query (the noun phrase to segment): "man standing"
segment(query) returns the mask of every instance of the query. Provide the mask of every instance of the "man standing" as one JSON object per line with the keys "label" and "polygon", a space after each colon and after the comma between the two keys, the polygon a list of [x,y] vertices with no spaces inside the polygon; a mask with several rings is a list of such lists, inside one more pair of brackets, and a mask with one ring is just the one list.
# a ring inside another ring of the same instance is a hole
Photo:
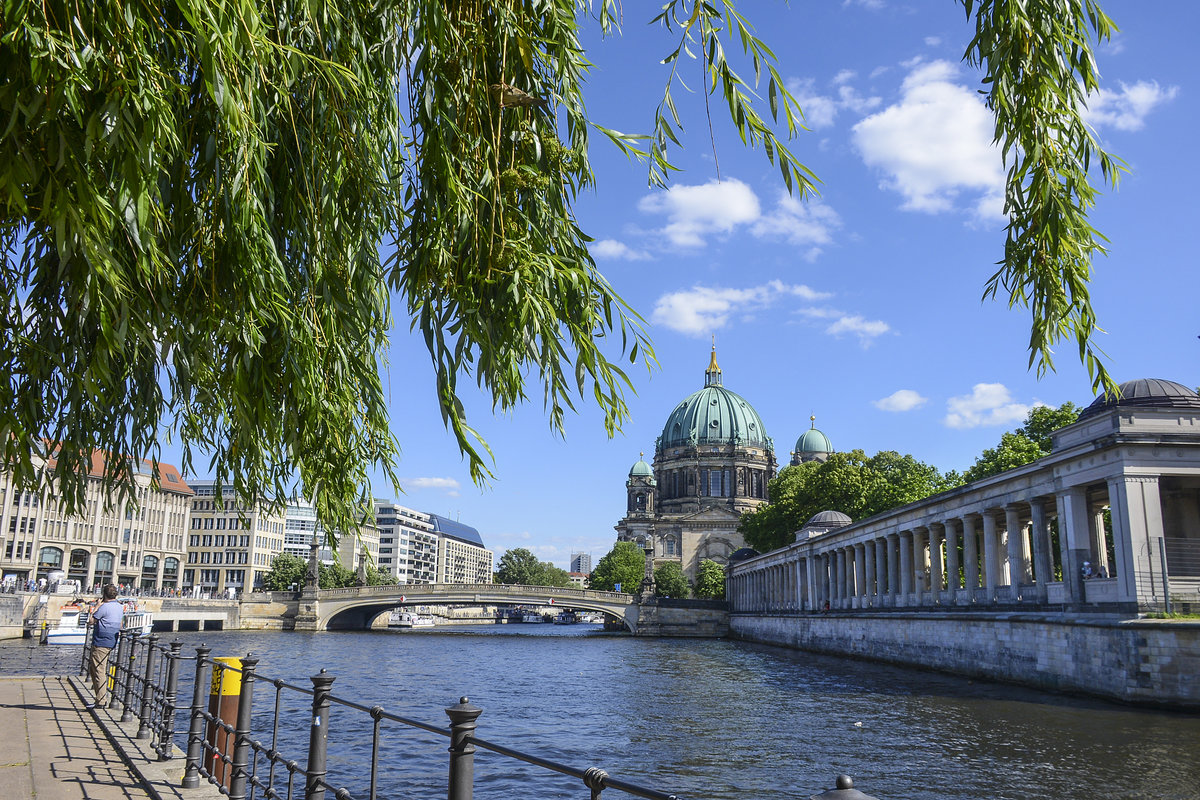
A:
{"label": "man standing", "polygon": [[89,674],[92,681],[95,700],[94,704],[88,704],[86,708],[103,707],[107,701],[108,685],[108,661],[111,651],[116,645],[124,613],[122,604],[117,601],[117,587],[111,583],[105,585],[102,590],[102,602],[92,614],[93,625],[92,648],[89,661]]}

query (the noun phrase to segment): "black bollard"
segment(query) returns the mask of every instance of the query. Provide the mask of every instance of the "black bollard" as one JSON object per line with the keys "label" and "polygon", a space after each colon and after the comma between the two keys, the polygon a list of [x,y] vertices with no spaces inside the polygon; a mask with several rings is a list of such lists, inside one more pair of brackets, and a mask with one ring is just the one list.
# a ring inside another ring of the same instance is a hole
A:
{"label": "black bollard", "polygon": [[836,777],[836,788],[811,796],[809,800],[875,800],[877,799],[853,788],[853,781],[850,776],[842,774]]}
{"label": "black bollard", "polygon": [[445,709],[450,721],[451,733],[448,800],[472,800],[473,792],[474,756],[476,748],[469,740],[470,735],[477,729],[476,721],[483,710],[470,704],[468,698],[463,696],[458,705]]}
{"label": "black bollard", "polygon": [[150,738],[151,733],[150,718],[153,695],[152,687],[154,659],[158,637],[152,633],[148,640],[146,656],[146,661],[139,713],[139,728],[135,738],[140,739]]}
{"label": "black bollard", "polygon": [[325,790],[323,782],[326,774],[326,761],[328,737],[331,686],[335,678],[322,669],[319,674],[311,678],[313,685],[313,705],[305,789],[305,800],[324,800]]}
{"label": "black bollard", "polygon": [[172,743],[178,688],[179,663],[182,646],[182,642],[177,640],[170,643],[170,653],[166,655],[168,662],[168,670],[164,702],[155,747],[160,759],[165,761],[172,758]]}
{"label": "black bollard", "polygon": [[185,774],[182,783],[182,788],[196,788],[200,784],[199,768],[203,750],[204,723],[203,710],[204,690],[206,683],[206,669],[211,649],[202,645],[196,649],[196,668],[186,758]]}
{"label": "black bollard", "polygon": [[232,777],[229,787],[229,800],[245,800],[249,773],[250,751],[250,734],[254,678],[254,670],[258,660],[248,655],[241,660],[242,671],[232,764]]}

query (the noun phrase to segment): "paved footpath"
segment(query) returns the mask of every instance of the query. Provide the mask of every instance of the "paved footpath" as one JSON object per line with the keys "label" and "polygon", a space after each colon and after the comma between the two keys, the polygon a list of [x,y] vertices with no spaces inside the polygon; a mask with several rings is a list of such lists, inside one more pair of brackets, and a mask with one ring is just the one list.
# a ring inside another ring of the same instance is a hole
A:
{"label": "paved footpath", "polygon": [[178,788],[184,767],[182,757],[160,763],[146,747],[146,740],[135,739],[137,723],[119,723],[119,714],[106,709],[91,712],[84,707],[89,695],[81,680],[63,677],[0,678],[0,797],[4,800],[139,800],[143,798],[202,800],[215,796],[215,790],[207,786],[182,793]]}

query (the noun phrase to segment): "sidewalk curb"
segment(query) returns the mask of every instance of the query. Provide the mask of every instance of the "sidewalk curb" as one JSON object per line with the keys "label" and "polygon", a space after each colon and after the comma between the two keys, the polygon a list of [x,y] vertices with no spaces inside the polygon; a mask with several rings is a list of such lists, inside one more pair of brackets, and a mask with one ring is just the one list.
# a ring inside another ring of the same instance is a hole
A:
{"label": "sidewalk curb", "polygon": [[[120,723],[120,711],[107,708],[95,708],[90,711],[98,725],[123,761],[138,778],[144,789],[156,800],[215,800],[222,796],[215,786],[205,783],[194,789],[183,790],[181,786],[185,764],[185,753],[173,744],[171,760],[161,761],[150,745],[150,739],[136,739],[138,723],[136,719],[128,723]],[[84,704],[92,702],[92,692],[83,679],[70,675],[69,682]]]}

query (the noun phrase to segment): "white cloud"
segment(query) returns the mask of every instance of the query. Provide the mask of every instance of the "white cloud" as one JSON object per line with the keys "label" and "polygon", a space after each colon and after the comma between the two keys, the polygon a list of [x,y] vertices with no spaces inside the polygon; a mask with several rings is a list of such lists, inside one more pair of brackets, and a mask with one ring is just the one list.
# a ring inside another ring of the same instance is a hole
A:
{"label": "white cloud", "polygon": [[733,178],[722,181],[713,180],[701,185],[676,185],[666,190],[642,198],[637,207],[643,212],[665,214],[669,221],[661,231],[674,246],[688,248],[704,246],[707,236],[728,233],[740,224],[752,222],[760,216],[760,204],[753,190],[745,183]]}
{"label": "white cloud", "polygon": [[1178,93],[1178,86],[1160,87],[1156,81],[1139,81],[1131,85],[1120,82],[1121,91],[1117,92],[1102,89],[1088,96],[1084,115],[1087,122],[1095,128],[1110,126],[1123,131],[1137,131],[1144,127],[1146,116],[1158,106],[1174,99]]}
{"label": "white cloud", "polygon": [[875,338],[892,330],[887,323],[880,320],[868,320],[860,315],[847,315],[839,318],[826,328],[826,333],[836,336],[849,333],[858,337],[861,345],[865,347],[869,346]]}
{"label": "white cloud", "polygon": [[620,241],[609,239],[602,239],[593,243],[589,249],[593,257],[598,259],[621,260],[646,260],[650,258],[649,254],[644,251],[635,250]]}
{"label": "white cloud", "polygon": [[965,429],[977,427],[1005,425],[1022,421],[1036,403],[1027,405],[1014,401],[1008,388],[1000,383],[979,383],[974,386],[971,394],[953,397],[947,400],[947,414],[943,421],[948,428]]}
{"label": "white cloud", "polygon": [[901,389],[886,397],[872,402],[876,407],[884,411],[897,412],[905,412],[919,408],[927,402],[928,398],[921,396],[918,392],[908,389]]}
{"label": "white cloud", "polygon": [[638,205],[643,212],[667,214],[668,224],[657,231],[676,247],[688,248],[704,246],[708,236],[729,234],[739,227],[748,226],[748,233],[757,238],[778,238],[809,249],[801,255],[812,262],[822,251],[821,246],[832,243],[832,231],[841,226],[840,216],[829,207],[817,201],[811,201],[806,204],[782,191],[774,208],[764,214],[758,197],[748,185],[736,179],[728,179],[720,183],[714,181],[698,186],[677,185],[668,190],[642,198]]}
{"label": "white cloud", "polygon": [[940,60],[928,63],[916,63],[902,85],[901,101],[857,123],[852,130],[853,140],[865,163],[882,171],[886,176],[881,185],[904,196],[903,209],[935,213],[955,209],[961,191],[972,195],[966,204],[976,216],[993,213],[1003,192],[1004,174],[1001,156],[992,143],[993,120],[977,95],[954,80],[958,77],[954,65]]}
{"label": "white cloud", "polygon": [[684,334],[694,336],[704,336],[725,326],[732,315],[749,313],[771,306],[782,297],[795,297],[807,302],[828,298],[829,294],[816,291],[806,285],[788,285],[776,280],[760,286],[744,289],[699,286],[661,296],[654,307],[652,321]]}
{"label": "white cloud", "polygon": [[876,10],[884,8],[885,4],[884,0],[843,0],[843,7],[848,6],[855,5],[864,7],[869,9]]}
{"label": "white cloud", "polygon": [[936,47],[940,45],[942,41],[940,37],[936,36],[928,36],[923,39],[926,46],[932,47]]}
{"label": "white cloud", "polygon": [[417,477],[403,480],[402,483],[413,489],[432,489],[444,491],[449,496],[455,497],[459,496],[460,483],[456,479],[441,477]]}
{"label": "white cloud", "polygon": [[821,94],[812,79],[791,79],[788,87],[799,103],[803,111],[805,123],[809,128],[814,130],[833,125],[837,115],[842,110],[848,110],[860,114],[865,113],[881,104],[881,97],[862,97],[855,88],[845,84],[856,77],[856,73],[850,70],[841,70],[831,81],[837,88],[836,97]]}

